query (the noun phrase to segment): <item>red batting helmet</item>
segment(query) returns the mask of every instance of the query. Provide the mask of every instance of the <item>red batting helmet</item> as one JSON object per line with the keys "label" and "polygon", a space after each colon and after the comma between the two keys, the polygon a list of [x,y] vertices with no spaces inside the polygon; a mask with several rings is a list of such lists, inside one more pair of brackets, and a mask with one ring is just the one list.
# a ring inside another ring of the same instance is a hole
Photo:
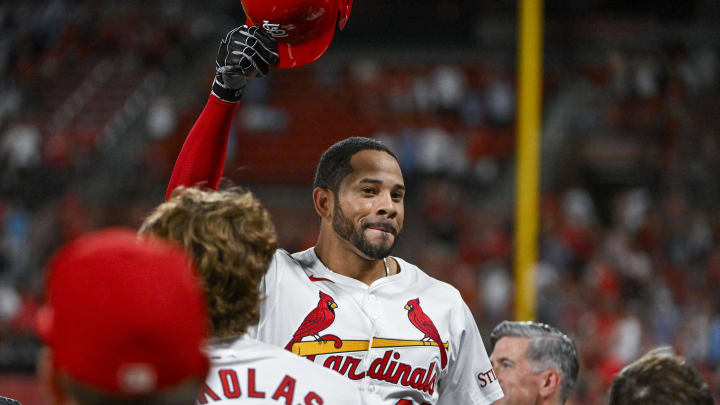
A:
{"label": "red batting helmet", "polygon": [[313,62],[325,52],[331,43],[334,34],[336,21],[340,29],[345,28],[352,6],[353,0],[242,0],[242,5],[247,17],[247,24],[257,26],[277,40],[280,59],[278,67],[283,68],[292,68]]}

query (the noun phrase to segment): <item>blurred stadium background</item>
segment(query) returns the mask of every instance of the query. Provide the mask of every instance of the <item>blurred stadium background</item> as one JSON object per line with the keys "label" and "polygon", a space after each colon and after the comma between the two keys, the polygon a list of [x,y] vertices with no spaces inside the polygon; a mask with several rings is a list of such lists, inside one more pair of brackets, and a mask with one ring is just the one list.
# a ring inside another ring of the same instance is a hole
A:
{"label": "blurred stadium background", "polygon": [[[698,367],[717,395],[720,391],[720,106],[720,2],[714,0],[669,1],[546,0],[539,259],[537,269],[538,319],[558,326],[578,339],[582,370],[571,404],[601,404],[614,373],[654,345],[668,344]],[[485,337],[496,322],[513,317],[512,235],[514,200],[517,2],[506,0],[417,0],[413,1],[357,0],[346,30],[337,34],[327,54],[311,66],[276,72],[249,85],[234,125],[226,177],[253,190],[272,211],[284,249],[295,251],[313,245],[318,227],[310,196],[314,167],[322,151],[332,142],[351,135],[371,136],[388,142],[399,155],[408,186],[406,227],[396,253],[460,289]],[[244,21],[240,0],[162,1],[3,0],[0,11],[0,395],[15,396],[27,404],[42,403],[32,375],[39,344],[33,333],[33,315],[42,301],[44,264],[54,248],[86,231],[110,225],[136,226],[163,197],[176,154],[209,93],[217,44],[222,34]]]}

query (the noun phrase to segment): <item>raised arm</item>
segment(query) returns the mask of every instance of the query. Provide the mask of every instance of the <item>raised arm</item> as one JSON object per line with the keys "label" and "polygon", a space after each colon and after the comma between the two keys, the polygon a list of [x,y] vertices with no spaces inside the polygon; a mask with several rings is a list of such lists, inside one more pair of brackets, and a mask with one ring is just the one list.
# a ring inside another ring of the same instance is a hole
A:
{"label": "raised arm", "polygon": [[216,75],[208,102],[187,137],[173,169],[166,195],[166,201],[176,187],[200,185],[216,189],[219,185],[225,163],[228,137],[231,124],[244,89],[249,79],[257,75],[264,75],[269,71],[269,67],[277,64],[279,59],[275,40],[254,27],[241,26],[229,31],[220,44],[216,61]]}

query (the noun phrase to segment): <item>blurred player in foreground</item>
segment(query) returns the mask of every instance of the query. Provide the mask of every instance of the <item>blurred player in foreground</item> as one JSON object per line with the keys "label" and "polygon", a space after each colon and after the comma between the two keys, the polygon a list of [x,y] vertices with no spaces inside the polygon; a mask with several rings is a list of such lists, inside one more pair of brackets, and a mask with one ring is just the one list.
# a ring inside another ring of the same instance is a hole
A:
{"label": "blurred player in foreground", "polygon": [[276,250],[277,241],[274,227],[267,211],[251,193],[237,190],[207,191],[191,188],[177,188],[173,198],[158,207],[143,223],[140,233],[160,236],[182,244],[192,256],[205,287],[209,308],[211,337],[207,350],[211,360],[211,370],[199,397],[198,403],[276,404],[357,405],[361,403],[358,391],[351,383],[337,374],[291,354],[278,347],[259,342],[246,335],[247,327],[258,323],[260,298],[258,286]]}
{"label": "blurred player in foreground", "polygon": [[[338,372],[356,383],[367,403],[392,405],[429,404],[490,404],[503,396],[498,381],[484,378],[492,369],[472,314],[455,288],[430,277],[415,266],[399,258],[390,256],[403,225],[405,185],[396,156],[382,143],[366,138],[349,138],[332,146],[323,154],[318,165],[312,197],[320,220],[319,238],[315,247],[293,254],[278,249],[261,284],[263,296],[260,323],[249,332],[261,341],[279,346]],[[221,43],[217,59],[217,74],[209,101],[187,138],[173,170],[168,195],[177,187],[201,184],[217,189],[224,167],[229,129],[248,78],[265,73],[279,61],[275,41],[258,28],[244,26],[231,31]]]}
{"label": "blurred player in foreground", "polygon": [[639,359],[627,366],[615,376],[610,392],[609,405],[710,405],[714,404],[709,386],[702,378],[696,369],[686,363],[683,358],[673,355],[671,349],[667,347],[652,350]]}
{"label": "blurred player in foreground", "polygon": [[135,232],[129,230],[111,229],[83,236],[62,249],[51,262],[47,294],[47,304],[38,317],[38,333],[48,346],[38,363],[39,375],[47,389],[50,404],[92,405],[135,404],[156,405],[190,405],[194,403],[208,370],[208,359],[201,349],[205,339],[206,321],[205,305],[199,282],[195,277],[189,260],[182,250],[163,241],[139,242]]}
{"label": "blurred player in foreground", "polygon": [[495,375],[484,375],[487,380],[498,379],[506,396],[497,404],[508,405],[561,405],[565,403],[576,381],[579,367],[577,350],[574,341],[558,329],[545,324],[533,322],[516,322],[504,321],[497,325],[491,333],[491,359]]}

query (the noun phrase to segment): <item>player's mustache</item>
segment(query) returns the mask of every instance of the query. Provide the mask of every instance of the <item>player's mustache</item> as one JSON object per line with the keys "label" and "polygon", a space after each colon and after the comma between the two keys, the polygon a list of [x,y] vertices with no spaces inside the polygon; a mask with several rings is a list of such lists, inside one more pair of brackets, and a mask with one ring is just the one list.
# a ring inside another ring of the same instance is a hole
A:
{"label": "player's mustache", "polygon": [[389,222],[367,222],[362,225],[363,229],[372,228],[381,230],[392,234],[397,237],[398,232],[396,228]]}

